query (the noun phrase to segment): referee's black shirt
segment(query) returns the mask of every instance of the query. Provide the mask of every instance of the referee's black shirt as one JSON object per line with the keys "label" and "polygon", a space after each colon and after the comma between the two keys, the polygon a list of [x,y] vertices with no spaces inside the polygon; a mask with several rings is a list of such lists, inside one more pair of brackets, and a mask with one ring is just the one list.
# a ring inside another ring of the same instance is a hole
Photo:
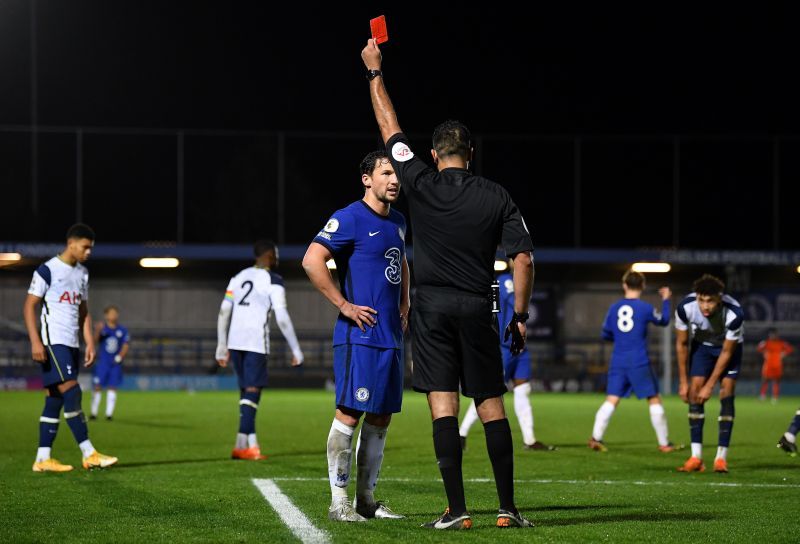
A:
{"label": "referee's black shirt", "polygon": [[459,168],[446,168],[440,172],[430,167],[412,152],[404,133],[397,133],[389,139],[386,146],[393,166],[408,200],[414,239],[413,250],[415,285],[419,287],[438,288],[460,291],[482,296],[487,295],[494,277],[494,262],[497,248],[500,244],[509,257],[521,252],[533,250],[531,238],[520,212],[506,190],[498,184]]}

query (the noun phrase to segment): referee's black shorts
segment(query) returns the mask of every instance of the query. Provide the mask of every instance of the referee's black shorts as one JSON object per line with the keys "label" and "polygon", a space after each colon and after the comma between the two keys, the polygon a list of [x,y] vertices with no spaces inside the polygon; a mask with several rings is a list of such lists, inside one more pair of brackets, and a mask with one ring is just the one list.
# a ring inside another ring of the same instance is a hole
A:
{"label": "referee's black shorts", "polygon": [[488,298],[463,292],[419,287],[412,304],[411,323],[413,367],[413,389],[419,392],[458,392],[460,384],[463,395],[473,398],[488,398],[500,396],[506,392],[497,323]]}

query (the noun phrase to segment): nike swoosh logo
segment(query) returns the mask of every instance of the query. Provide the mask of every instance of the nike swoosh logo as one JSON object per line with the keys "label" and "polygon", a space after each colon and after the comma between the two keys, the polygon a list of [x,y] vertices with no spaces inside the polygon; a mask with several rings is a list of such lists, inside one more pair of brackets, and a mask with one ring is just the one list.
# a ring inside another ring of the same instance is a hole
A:
{"label": "nike swoosh logo", "polygon": [[378,234],[381,231],[375,231],[377,232],[372,233],[374,232],[369,232],[369,236],[372,237]]}

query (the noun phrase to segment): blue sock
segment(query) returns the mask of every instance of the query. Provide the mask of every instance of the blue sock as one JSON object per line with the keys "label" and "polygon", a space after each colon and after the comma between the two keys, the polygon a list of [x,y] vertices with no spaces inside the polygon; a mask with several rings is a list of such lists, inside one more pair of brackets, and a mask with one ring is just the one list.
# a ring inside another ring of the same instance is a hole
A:
{"label": "blue sock", "polygon": [[85,417],[81,409],[82,392],[80,386],[76,385],[63,393],[64,401],[64,416],[72,432],[77,443],[80,444],[88,439],[88,429],[86,423]]}
{"label": "blue sock", "polygon": [[60,414],[64,401],[63,397],[49,396],[45,398],[45,406],[40,419],[40,428],[39,447],[44,447],[51,448],[54,441],[58,430]]}
{"label": "blue sock", "polygon": [[703,439],[704,411],[704,405],[700,404],[689,404],[689,418],[691,442],[694,443],[702,443]]}
{"label": "blue sock", "polygon": [[789,427],[787,432],[791,434],[796,435],[800,429],[800,410],[798,410]]}
{"label": "blue sock", "polygon": [[721,399],[721,406],[720,415],[718,419],[719,423],[719,441],[718,445],[721,447],[728,447],[730,442],[731,436],[735,413],[734,402],[734,396],[732,396]]}
{"label": "blue sock", "polygon": [[256,413],[261,394],[260,391],[256,392],[250,392],[244,391],[240,397],[240,423],[239,432],[245,434],[255,434],[255,421]]}

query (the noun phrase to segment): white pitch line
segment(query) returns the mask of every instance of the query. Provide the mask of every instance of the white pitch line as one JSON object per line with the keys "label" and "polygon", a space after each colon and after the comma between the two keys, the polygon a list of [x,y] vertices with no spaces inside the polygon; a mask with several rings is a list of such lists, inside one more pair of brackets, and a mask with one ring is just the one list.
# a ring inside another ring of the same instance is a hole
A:
{"label": "white pitch line", "polygon": [[253,479],[252,481],[279,516],[284,524],[290,529],[293,534],[305,544],[331,544],[330,535],[326,532],[313,525],[300,509],[295,506],[292,502],[280,489],[272,479]]}
{"label": "white pitch line", "polygon": [[[611,485],[665,486],[690,486],[713,487],[754,488],[800,488],[800,484],[741,483],[735,482],[697,482],[685,481],[681,482],[649,481],[603,480],[569,480],[547,479],[515,479],[514,483],[584,485],[588,484]],[[380,478],[380,482],[419,483],[432,483],[442,481],[437,479],[407,478]],[[274,477],[273,481],[296,481],[300,482],[323,481],[328,481],[328,478],[295,477]],[[493,483],[494,479],[484,478],[472,478],[463,480],[467,483]]]}

